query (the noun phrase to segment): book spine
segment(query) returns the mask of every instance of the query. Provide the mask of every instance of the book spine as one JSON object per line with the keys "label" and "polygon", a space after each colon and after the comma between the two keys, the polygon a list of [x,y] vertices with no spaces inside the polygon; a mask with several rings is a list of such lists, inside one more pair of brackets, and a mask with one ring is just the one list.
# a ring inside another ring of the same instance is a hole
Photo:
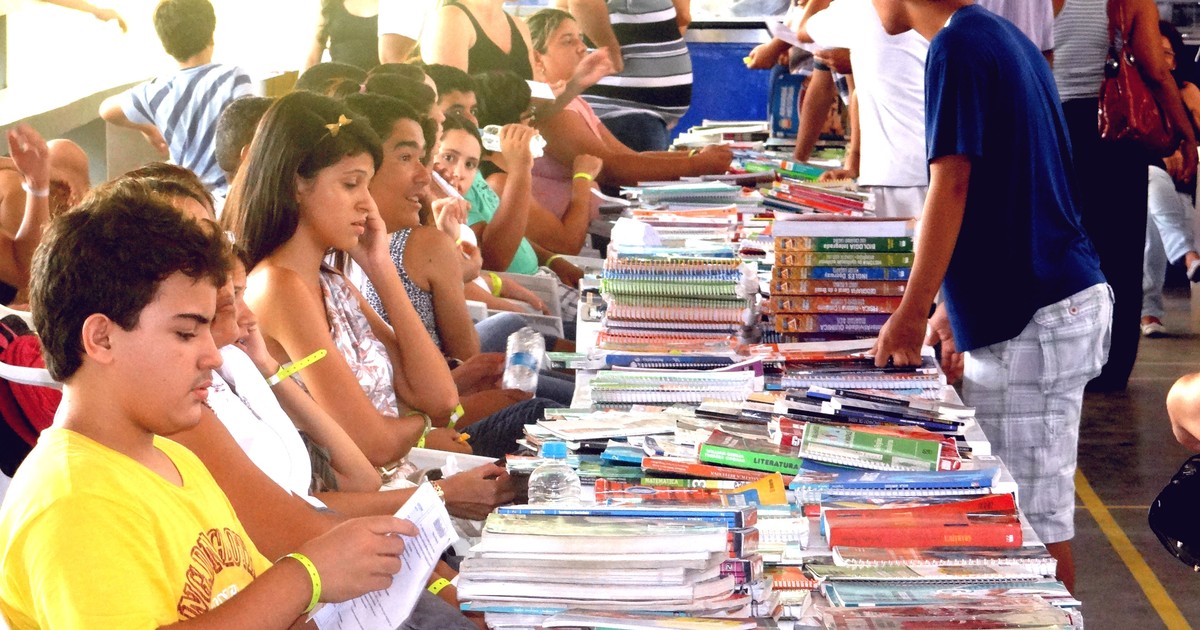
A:
{"label": "book spine", "polygon": [[1021,547],[1022,542],[1020,523],[1002,524],[988,524],[974,523],[967,525],[948,525],[937,523],[929,526],[909,527],[897,527],[893,524],[884,523],[879,526],[838,527],[831,526],[828,537],[830,546],[890,547],[901,547],[925,549],[935,547],[980,547],[1003,548]]}
{"label": "book spine", "polygon": [[746,558],[751,556],[758,551],[760,540],[759,530],[754,527],[745,527],[747,528],[728,529],[730,558]]}
{"label": "book spine", "polygon": [[641,477],[640,482],[644,486],[675,488],[702,488],[720,490],[736,489],[745,483],[740,481],[709,479],[691,479],[656,477]]}
{"label": "book spine", "polygon": [[830,296],[893,297],[903,297],[906,286],[906,282],[881,281],[824,280],[773,280],[770,286],[772,296],[797,295]]}
{"label": "book spine", "polygon": [[732,576],[737,585],[743,585],[755,582],[762,578],[763,570],[763,559],[761,555],[755,554],[748,558],[731,558],[724,561],[721,566],[721,577]]}
{"label": "book spine", "polygon": [[783,314],[772,317],[775,331],[782,333],[857,333],[866,334],[877,333],[887,321],[889,314],[847,314],[823,313],[821,314]]}
{"label": "book spine", "polygon": [[700,446],[699,459],[703,462],[771,473],[778,472],[789,475],[794,475],[799,472],[803,460],[799,458],[739,449],[706,443]]}
{"label": "book spine", "polygon": [[775,252],[912,252],[912,239],[907,237],[777,237],[775,241]]}
{"label": "book spine", "polygon": [[783,266],[775,265],[772,270],[772,280],[831,280],[854,281],[908,281],[911,271],[910,267],[865,267],[861,266],[845,267],[834,267],[820,266],[816,267],[798,266]]}
{"label": "book spine", "polygon": [[776,313],[801,313],[869,314],[892,313],[900,306],[902,298],[896,297],[852,297],[830,296],[813,297],[803,296],[772,296],[768,306]]}
{"label": "book spine", "polygon": [[913,253],[881,252],[780,252],[776,251],[775,265],[799,267],[911,267],[913,260]]}
{"label": "book spine", "polygon": [[595,499],[597,503],[627,502],[631,500],[641,503],[671,502],[705,504],[721,504],[721,493],[717,490],[706,488],[668,487],[640,485],[624,481],[600,478],[595,481]]}
{"label": "book spine", "polygon": [[643,457],[641,468],[645,471],[667,472],[695,477],[746,482],[759,480],[765,473],[733,468],[695,463],[664,458]]}

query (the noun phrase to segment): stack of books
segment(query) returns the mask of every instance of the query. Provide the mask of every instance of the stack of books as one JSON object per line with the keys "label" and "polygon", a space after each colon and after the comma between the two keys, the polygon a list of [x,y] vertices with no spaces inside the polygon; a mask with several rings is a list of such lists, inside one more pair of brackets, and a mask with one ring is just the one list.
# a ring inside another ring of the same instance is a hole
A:
{"label": "stack of books", "polygon": [[843,182],[822,183],[785,177],[781,181],[768,188],[762,190],[764,206],[777,213],[800,214],[818,213],[848,216],[864,216],[872,213],[874,208],[871,195],[858,190],[856,186]]}
{"label": "stack of books", "polygon": [[914,261],[911,221],[814,217],[809,220],[776,221],[773,227],[775,257],[769,289],[770,297],[764,308],[777,343],[874,337],[899,305]]}
{"label": "stack of books", "polygon": [[748,325],[756,319],[758,286],[755,269],[737,257],[732,246],[714,247],[698,251],[678,248],[613,246],[604,266],[600,289],[608,307],[596,345],[604,350],[676,353],[682,350],[732,352],[746,333]]}
{"label": "stack of books", "polygon": [[457,593],[464,610],[483,612],[490,627],[509,625],[513,616],[540,616],[527,625],[539,626],[552,615],[573,611],[604,611],[704,617],[749,617],[753,613],[750,595],[737,595],[741,556],[730,558],[731,553],[744,553],[741,538],[730,533],[754,529],[755,509],[727,507],[658,508],[507,506],[488,516],[480,542],[473,546],[461,566]]}

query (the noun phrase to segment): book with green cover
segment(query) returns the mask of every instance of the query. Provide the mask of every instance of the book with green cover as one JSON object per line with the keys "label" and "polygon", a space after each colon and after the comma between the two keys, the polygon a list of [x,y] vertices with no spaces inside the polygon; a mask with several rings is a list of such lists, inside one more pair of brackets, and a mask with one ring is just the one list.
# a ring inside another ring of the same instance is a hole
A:
{"label": "book with green cover", "polygon": [[805,425],[798,454],[824,462],[880,470],[903,470],[938,471],[942,445],[940,441],[910,438],[867,431],[860,431],[848,427],[819,424],[811,422]]}
{"label": "book with green cover", "polygon": [[781,446],[766,440],[757,440],[729,434],[719,430],[714,430],[708,440],[700,446],[698,458],[703,462],[745,469],[794,475],[799,472],[804,462],[795,448]]}

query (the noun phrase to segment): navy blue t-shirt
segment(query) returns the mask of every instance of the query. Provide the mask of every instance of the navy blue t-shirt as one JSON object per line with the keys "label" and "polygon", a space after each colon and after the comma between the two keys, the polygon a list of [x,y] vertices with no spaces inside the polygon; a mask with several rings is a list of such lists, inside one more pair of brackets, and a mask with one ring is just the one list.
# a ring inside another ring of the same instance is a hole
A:
{"label": "navy blue t-shirt", "polygon": [[971,171],[963,222],[942,288],[957,347],[961,351],[976,349],[1016,337],[1030,321],[1036,310],[1104,281],[1097,256],[1082,227],[1069,184],[1070,150],[1066,127],[1052,74],[1041,52],[1014,25],[976,5],[960,8],[931,42],[926,68],[926,126],[928,159],[961,154],[971,158]]}

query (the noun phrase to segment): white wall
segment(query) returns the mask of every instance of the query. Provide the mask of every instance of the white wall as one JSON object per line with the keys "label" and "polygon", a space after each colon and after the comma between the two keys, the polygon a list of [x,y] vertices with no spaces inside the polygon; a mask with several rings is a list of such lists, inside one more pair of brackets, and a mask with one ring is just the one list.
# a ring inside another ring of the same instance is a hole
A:
{"label": "white wall", "polygon": [[[175,62],[163,51],[153,28],[152,14],[158,0],[93,0],[95,5],[113,7],[126,18],[130,32],[122,34],[115,23],[101,23],[89,15],[30,0],[2,0],[0,9],[8,7],[8,90],[0,94],[0,121],[16,120],[114,86],[137,81],[171,69]],[[217,16],[215,61],[240,64],[254,74],[296,69],[303,61],[319,10],[319,0],[212,0]]]}

